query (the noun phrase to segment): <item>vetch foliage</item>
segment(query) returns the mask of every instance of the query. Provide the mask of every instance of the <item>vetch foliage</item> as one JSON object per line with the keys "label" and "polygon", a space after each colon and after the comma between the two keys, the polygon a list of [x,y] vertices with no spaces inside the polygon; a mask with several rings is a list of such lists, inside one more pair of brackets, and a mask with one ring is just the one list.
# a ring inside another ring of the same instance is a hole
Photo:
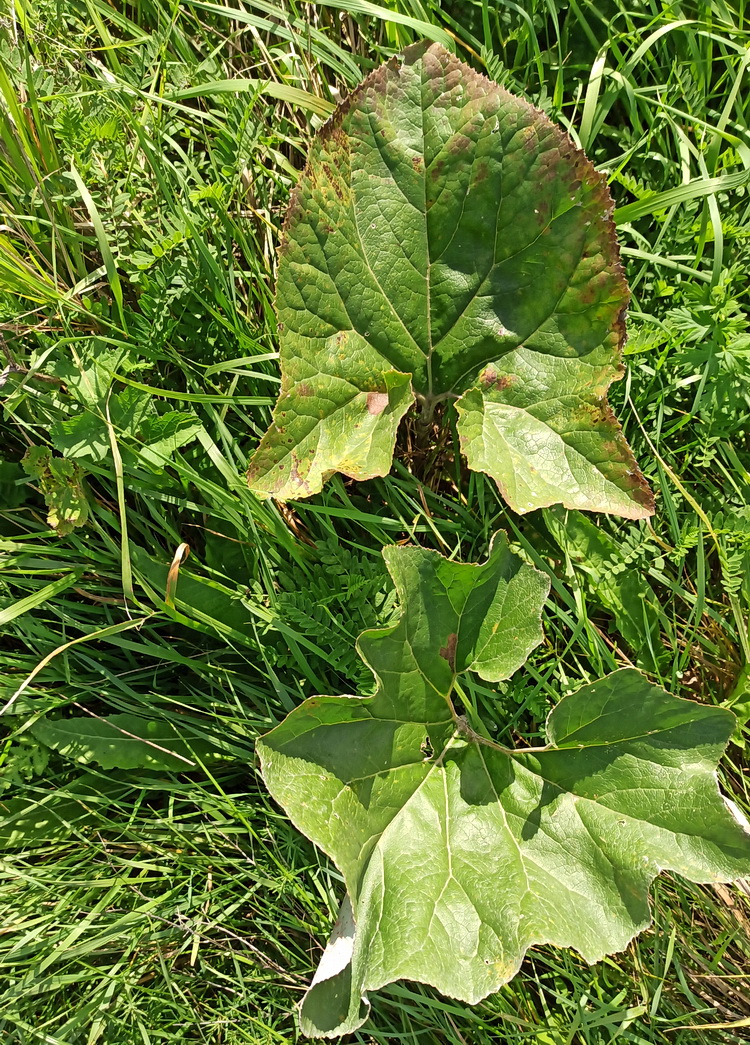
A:
{"label": "vetch foliage", "polygon": [[539,111],[473,71],[437,44],[416,44],[369,76],[337,110],[315,139],[286,217],[277,288],[282,387],[272,423],[250,463],[249,480],[255,493],[284,500],[310,496],[336,471],[361,480],[389,472],[399,423],[416,399],[422,424],[429,424],[437,403],[455,403],[461,447],[470,468],[491,474],[514,511],[523,512],[555,504],[640,518],[652,513],[653,498],[605,398],[609,384],[622,374],[620,358],[628,291],[619,261],[607,184],[567,136]]}
{"label": "vetch foliage", "polygon": [[302,1030],[310,1036],[337,1036],[360,1027],[369,1012],[367,993],[402,978],[428,983],[450,996],[475,1004],[515,976],[528,947],[543,943],[576,948],[590,963],[621,949],[649,923],[648,886],[661,869],[670,869],[695,882],[724,882],[746,874],[750,863],[750,833],[739,812],[717,790],[716,765],[735,724],[731,713],[671,696],[632,669],[623,669],[562,699],[547,720],[547,747],[512,750],[499,745],[470,726],[460,709],[461,676],[471,669],[490,682],[508,678],[542,639],[540,614],[548,589],[547,578],[512,554],[500,533],[485,565],[459,564],[417,547],[389,547],[383,552],[403,609],[397,625],[361,635],[357,648],[379,683],[374,697],[318,696],[304,702],[258,744],[264,780],[297,827],[333,859],[346,881],[347,894],[333,937],[300,1010]]}

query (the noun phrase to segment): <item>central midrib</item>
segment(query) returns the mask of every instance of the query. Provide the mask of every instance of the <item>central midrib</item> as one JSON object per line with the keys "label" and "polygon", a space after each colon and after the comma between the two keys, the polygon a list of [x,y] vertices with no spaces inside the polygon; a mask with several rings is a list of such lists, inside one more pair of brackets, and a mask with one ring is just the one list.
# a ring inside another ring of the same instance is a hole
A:
{"label": "central midrib", "polygon": [[[426,275],[426,306],[427,336],[428,350],[426,355],[427,395],[430,400],[434,397],[432,360],[435,350],[445,339],[460,321],[462,313],[456,317],[450,328],[434,344],[432,332],[431,280],[433,260],[431,255],[428,223],[427,192],[427,169],[424,90],[425,82],[423,78],[420,83],[421,119],[422,132],[423,186],[424,193],[423,204],[425,227],[425,243],[427,256]],[[472,301],[485,285],[495,264],[499,219],[499,212],[502,201],[502,190],[498,195],[498,206],[494,224],[494,245],[489,268],[477,285]],[[462,381],[458,380],[453,383],[450,389],[441,389],[440,394],[445,395],[454,391]],[[461,222],[460,216],[452,239],[458,231]],[[470,189],[468,184],[464,196],[464,203]],[[493,354],[492,359],[496,358]]]}
{"label": "central midrib", "polygon": [[423,191],[424,234],[427,258],[426,277],[426,310],[428,351],[426,358],[427,386],[427,395],[431,398],[433,394],[432,358],[434,348],[432,338],[431,315],[431,273],[432,261],[430,253],[427,204],[427,174],[425,125],[424,84],[424,79],[420,77],[420,97],[422,140],[422,155],[423,167],[422,171]]}

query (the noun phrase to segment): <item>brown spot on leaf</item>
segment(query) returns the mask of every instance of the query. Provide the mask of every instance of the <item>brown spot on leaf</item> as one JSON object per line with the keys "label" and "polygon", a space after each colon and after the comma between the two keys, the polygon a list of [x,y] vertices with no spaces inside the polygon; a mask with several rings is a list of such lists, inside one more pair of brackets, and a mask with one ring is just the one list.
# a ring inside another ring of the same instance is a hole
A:
{"label": "brown spot on leaf", "polygon": [[457,633],[451,633],[448,637],[445,646],[440,649],[439,654],[441,657],[447,661],[452,671],[455,672],[455,661],[457,641]]}
{"label": "brown spot on leaf", "polygon": [[464,154],[468,152],[472,144],[471,140],[466,136],[457,132],[449,141],[447,147],[449,152],[453,154]]}
{"label": "brown spot on leaf", "polygon": [[302,397],[308,397],[313,395],[313,391],[312,387],[309,383],[305,382],[301,382],[296,388],[295,390],[298,395]]}
{"label": "brown spot on leaf", "polygon": [[632,482],[631,491],[635,500],[644,508],[649,515],[653,514],[655,509],[655,497],[646,480],[638,468],[636,470]]}
{"label": "brown spot on leaf", "polygon": [[339,200],[343,201],[343,192],[340,183],[340,175],[328,164],[323,162],[322,166],[328,180]]}
{"label": "brown spot on leaf", "polygon": [[411,161],[412,167],[416,173],[421,173],[424,169],[424,162],[421,156],[414,156]]}
{"label": "brown spot on leaf", "polygon": [[329,138],[338,145],[348,151],[349,147],[349,142],[347,134],[340,125],[334,125],[331,130]]}
{"label": "brown spot on leaf", "polygon": [[367,396],[367,410],[372,415],[379,415],[384,411],[388,404],[389,398],[386,393],[376,392],[369,392]]}
{"label": "brown spot on leaf", "polygon": [[300,474],[299,470],[300,458],[293,450],[291,454],[292,465],[290,473],[290,480],[298,486],[304,489],[308,495],[312,492],[308,483],[304,477]]}
{"label": "brown spot on leaf", "polygon": [[535,152],[538,146],[537,133],[537,128],[532,124],[530,124],[521,132],[520,137],[522,148],[527,152]]}
{"label": "brown spot on leaf", "polygon": [[479,381],[481,388],[485,391],[495,390],[501,391],[509,387],[514,383],[515,379],[514,375],[499,374],[494,367],[488,366],[480,375]]}

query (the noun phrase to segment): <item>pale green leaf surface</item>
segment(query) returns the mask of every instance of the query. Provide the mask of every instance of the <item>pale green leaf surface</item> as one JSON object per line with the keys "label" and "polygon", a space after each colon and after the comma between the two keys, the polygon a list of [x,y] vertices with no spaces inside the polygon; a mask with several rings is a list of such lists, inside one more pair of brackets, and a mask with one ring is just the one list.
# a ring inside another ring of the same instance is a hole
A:
{"label": "pale green leaf surface", "polygon": [[643,517],[649,497],[642,488],[640,474],[632,458],[619,425],[606,402],[605,395],[582,397],[579,388],[595,382],[605,388],[609,381],[604,368],[594,368],[578,360],[544,357],[521,347],[481,372],[478,385],[465,393],[457,403],[461,447],[474,468],[492,474],[506,500],[520,513],[561,503],[561,491],[565,491],[565,507],[612,513],[635,519]]}
{"label": "pale green leaf surface", "polygon": [[404,615],[395,627],[362,635],[358,648],[380,682],[375,697],[313,697],[258,743],[264,780],[295,825],[331,857],[345,878],[349,899],[300,1012],[302,1029],[307,1035],[337,1036],[360,1027],[368,1012],[367,993],[402,978],[431,984],[446,994],[474,1004],[514,976],[529,946],[546,943],[576,948],[590,963],[621,949],[649,923],[648,886],[659,870],[669,869],[697,882],[728,881],[750,871],[750,834],[717,788],[716,765],[734,725],[730,713],[670,696],[632,669],[622,670],[563,699],[548,718],[548,748],[509,751],[476,735],[453,706],[455,674],[473,667],[489,680],[504,678],[521,665],[540,638],[539,615],[547,589],[547,580],[510,554],[500,539],[483,567],[457,564],[416,548],[387,548],[387,563],[396,583]]}
{"label": "pale green leaf surface", "polygon": [[[86,408],[54,424],[51,429],[51,440],[54,447],[64,455],[75,459],[89,457],[95,462],[103,461],[110,453],[110,440],[104,410],[108,408],[110,420],[118,436],[135,436],[147,417],[154,411],[152,398],[146,394],[127,387],[121,393],[108,397],[105,392],[98,401],[92,398],[85,400]],[[106,375],[106,370],[92,367],[88,374],[89,378],[95,378],[99,383],[89,380],[81,385],[92,397],[97,387],[102,387],[101,375]]]}
{"label": "pale green leaf surface", "polygon": [[[91,458],[95,463],[105,460],[111,452],[110,435],[104,411],[108,410],[109,418],[118,439],[135,440],[138,444],[140,462],[159,472],[163,469],[176,450],[194,440],[203,425],[192,412],[174,411],[157,414],[152,395],[132,387],[126,387],[122,392],[87,403],[85,409],[55,423],[51,429],[51,440],[54,447],[68,458]],[[102,371],[91,370],[98,377]],[[87,386],[93,390],[93,382]]]}
{"label": "pale green leaf surface", "polygon": [[83,410],[69,417],[56,422],[51,427],[50,436],[53,447],[67,457],[73,459],[89,458],[95,463],[99,463],[107,458],[110,451],[110,443],[106,425],[102,419],[91,410]]}
{"label": "pale green leaf surface", "polygon": [[637,517],[651,514],[651,495],[606,401],[607,386],[621,374],[620,354],[628,292],[620,267],[606,181],[542,113],[474,72],[438,45],[418,44],[374,72],[337,110],[315,139],[286,218],[277,289],[282,389],[272,425],[249,464],[249,481],[256,494],[287,499],[311,495],[334,470],[362,480],[389,471],[398,424],[415,399],[429,416],[437,402],[458,400],[460,437],[469,466],[494,476],[512,507],[521,512],[555,503]]}
{"label": "pale green leaf surface", "polygon": [[63,382],[68,393],[83,404],[97,407],[105,399],[112,382],[113,373],[125,364],[123,351],[111,349],[98,343],[95,353],[88,353],[81,360],[65,357],[58,359],[54,367],[54,374]]}

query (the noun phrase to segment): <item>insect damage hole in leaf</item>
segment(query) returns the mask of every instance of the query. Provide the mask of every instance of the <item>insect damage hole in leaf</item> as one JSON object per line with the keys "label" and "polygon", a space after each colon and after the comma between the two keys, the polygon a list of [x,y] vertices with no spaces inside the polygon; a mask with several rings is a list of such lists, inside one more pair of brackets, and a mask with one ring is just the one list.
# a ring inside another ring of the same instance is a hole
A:
{"label": "insect damage hole in leaf", "polygon": [[514,511],[523,512],[553,504],[638,518],[651,514],[654,500],[606,400],[608,385],[622,375],[621,356],[628,291],[620,264],[606,180],[545,115],[477,73],[437,44],[416,44],[372,73],[340,106],[316,136],[285,220],[277,287],[282,385],[272,424],[250,462],[248,479],[255,493],[283,500],[310,496],[337,470],[357,480],[383,475],[390,470],[399,423],[416,400],[427,418],[441,401],[455,406],[461,447],[470,468],[491,474]]}
{"label": "insect damage hole in leaf", "polygon": [[750,872],[750,832],[740,813],[719,794],[715,768],[734,726],[731,713],[668,695],[634,669],[623,669],[562,699],[547,719],[547,747],[509,750],[478,735],[458,717],[451,694],[458,677],[471,669],[490,682],[508,678],[542,639],[540,615],[548,590],[548,579],[512,554],[499,534],[486,564],[475,566],[448,561],[435,553],[410,546],[383,550],[403,611],[396,626],[362,634],[357,648],[379,683],[374,697],[320,696],[307,700],[258,743],[262,774],[271,793],[301,831],[333,859],[348,888],[337,925],[299,1013],[306,1035],[334,1037],[359,1028],[369,1013],[367,994],[401,978],[422,982],[469,1003],[476,1003],[516,975],[528,947],[544,943],[577,949],[589,963],[620,950],[649,923],[648,886],[661,869],[674,871],[694,882],[727,882]]}

